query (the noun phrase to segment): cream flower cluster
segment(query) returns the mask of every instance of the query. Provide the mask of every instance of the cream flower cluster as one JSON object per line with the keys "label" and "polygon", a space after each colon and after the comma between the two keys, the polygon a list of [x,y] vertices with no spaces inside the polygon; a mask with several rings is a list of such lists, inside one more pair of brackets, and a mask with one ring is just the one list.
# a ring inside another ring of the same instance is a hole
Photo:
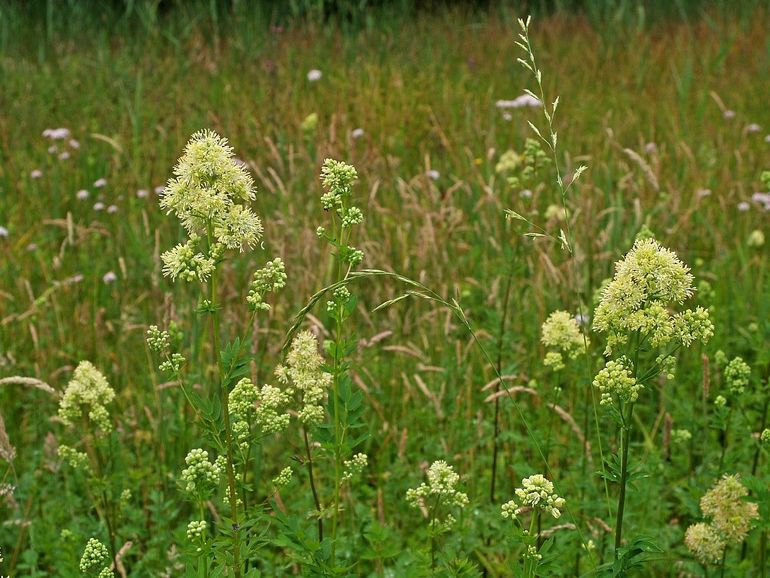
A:
{"label": "cream flower cluster", "polygon": [[[242,163],[236,160],[232,149],[226,139],[207,129],[193,134],[174,170],[174,176],[168,182],[161,194],[160,206],[165,210],[176,215],[187,232],[190,240],[164,253],[162,257],[165,275],[190,281],[197,280],[203,282],[207,280],[226,249],[237,249],[252,248],[261,240],[263,229],[261,221],[247,204],[255,198],[253,180]],[[206,240],[205,247],[200,247],[202,238]]]}
{"label": "cream flower cluster", "polygon": [[[434,505],[463,508],[469,503],[468,495],[458,490],[459,476],[452,467],[442,460],[432,463],[427,472],[428,483],[422,483],[418,488],[411,488],[407,491],[406,498],[408,505],[417,508],[426,508]],[[448,513],[443,519],[436,516],[436,523],[444,529],[452,525],[454,518]]]}
{"label": "cream flower cluster", "polygon": [[689,527],[685,536],[685,544],[701,563],[717,563],[721,559],[724,549],[729,545],[736,545],[743,542],[751,529],[754,521],[759,517],[758,504],[743,500],[749,494],[737,475],[724,475],[701,499],[700,504],[703,515],[711,519],[711,523],[699,523]]}
{"label": "cream flower cluster", "polygon": [[233,431],[243,452],[248,450],[248,439],[251,432],[250,424],[254,421],[261,434],[269,434],[285,430],[288,426],[290,419],[289,414],[285,411],[285,407],[289,402],[289,394],[274,386],[266,385],[258,389],[249,378],[243,378],[236,385],[230,393],[229,399],[230,405],[230,412],[233,417]]}
{"label": "cream flower cluster", "polygon": [[[516,497],[521,501],[522,505],[540,509],[558,519],[561,515],[561,510],[566,506],[566,501],[557,495],[554,489],[553,483],[546,478],[541,474],[536,474],[522,480],[522,487],[515,490]],[[507,502],[503,508],[503,518],[507,510],[510,515],[515,513],[516,505],[512,502]]]}
{"label": "cream flower cluster", "polygon": [[72,427],[76,421],[82,417],[85,411],[88,419],[104,432],[109,432],[112,428],[107,407],[115,398],[115,393],[103,375],[89,361],[82,361],[75,370],[72,379],[67,385],[59,406],[58,414],[65,425]]}
{"label": "cream flower cluster", "polygon": [[713,334],[713,326],[706,310],[700,307],[677,314],[672,313],[668,308],[673,305],[682,303],[693,294],[693,278],[688,267],[681,262],[675,253],[663,247],[653,239],[639,239],[623,259],[617,263],[614,278],[602,289],[600,302],[595,312],[593,326],[598,331],[608,333],[608,338],[606,354],[610,354],[615,347],[626,343],[629,335],[638,332],[654,347],[662,347],[674,340],[688,347],[694,341],[707,341]]}
{"label": "cream flower cluster", "polygon": [[310,331],[302,331],[293,339],[286,361],[286,365],[281,365],[276,368],[276,376],[282,384],[291,386],[301,397],[298,417],[301,422],[307,424],[318,424],[324,419],[324,408],[322,404],[326,396],[327,391],[332,382],[332,375],[322,370],[323,360],[318,351],[318,345],[316,337]]}
{"label": "cream flower cluster", "polygon": [[720,561],[726,544],[724,540],[710,524],[704,523],[697,523],[687,528],[684,541],[686,546],[701,563],[706,564],[715,564]]}
{"label": "cream flower cluster", "polygon": [[584,349],[588,341],[581,332],[577,320],[567,312],[562,310],[552,312],[543,324],[541,331],[541,342],[552,351],[547,352],[544,365],[551,367],[555,372],[564,369],[563,354],[572,359],[576,358]]}

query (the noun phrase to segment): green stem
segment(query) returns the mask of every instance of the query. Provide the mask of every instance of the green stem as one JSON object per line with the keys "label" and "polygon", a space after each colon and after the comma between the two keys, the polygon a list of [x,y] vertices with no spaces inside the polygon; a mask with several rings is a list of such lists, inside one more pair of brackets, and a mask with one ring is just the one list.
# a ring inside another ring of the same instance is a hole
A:
{"label": "green stem", "polygon": [[314,501],[318,514],[318,532],[319,542],[323,541],[323,521],[321,515],[321,506],[315,482],[312,457],[307,430],[303,425],[303,434],[307,459],[307,466],[310,485]]}
{"label": "green stem", "polygon": [[628,459],[630,440],[630,434],[631,428],[630,423],[633,413],[634,403],[629,403],[628,415],[623,421],[621,439],[621,474],[615,534],[615,559],[617,559],[619,554],[618,549],[620,548],[622,539],[622,527],[625,507],[626,493],[626,488],[628,477]]}
{"label": "green stem", "polygon": [[[213,357],[218,370],[218,386],[220,397],[225,431],[226,467],[228,486],[228,494],[232,526],[232,547],[233,561],[232,566],[235,578],[240,578],[242,573],[240,559],[240,547],[236,485],[232,440],[232,428],[229,413],[229,393],[227,385],[223,381],[223,375],[220,360],[220,348],[219,317],[216,305],[217,283],[217,270],[212,273],[209,283],[209,298],[211,322],[210,328],[213,344]],[[210,245],[212,236],[210,231],[209,235]]]}

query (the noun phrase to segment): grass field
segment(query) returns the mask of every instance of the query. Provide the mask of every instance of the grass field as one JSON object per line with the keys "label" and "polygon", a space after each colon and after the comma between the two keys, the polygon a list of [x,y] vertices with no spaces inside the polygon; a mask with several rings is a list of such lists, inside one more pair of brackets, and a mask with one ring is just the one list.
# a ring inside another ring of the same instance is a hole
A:
{"label": "grass field", "polygon": [[[504,106],[538,84],[516,58],[529,58],[515,43],[524,12],[501,8],[482,11],[355,12],[354,19],[282,19],[269,26],[247,9],[155,12],[140,2],[130,16],[49,2],[36,14],[11,5],[0,8],[0,257],[0,576],[96,576],[112,565],[115,576],[769,576],[767,538],[770,522],[768,403],[770,399],[770,285],[767,268],[770,167],[770,9],[757,4],[643,18],[636,11],[559,11],[534,17],[530,37],[548,106],[558,94],[558,148],[536,147],[531,121],[548,137],[542,106]],[[675,311],[702,306],[714,324],[713,338],[674,350],[675,378],[637,375],[638,367],[660,368],[645,329],[629,336],[640,398],[603,405],[593,379],[604,366],[608,333],[590,329],[605,281],[642,231],[690,265],[697,292]],[[186,238],[185,229],[159,206],[160,194],[191,135],[205,127],[226,137],[253,177],[265,235],[252,251],[230,251],[207,284],[164,277],[161,254]],[[289,350],[294,327],[317,335],[331,382],[322,424],[303,424],[292,399],[288,428],[267,437],[251,420],[246,455],[236,460],[226,393],[241,377],[282,387],[274,372]],[[750,529],[721,537],[717,559],[706,560],[684,544],[687,527],[703,521],[700,498],[727,474],[737,474],[750,495],[719,504],[758,504],[727,516]],[[75,369],[85,359],[100,370],[115,393],[104,429],[93,416],[69,423],[58,408]],[[358,178],[344,202],[360,207],[365,220],[348,233],[322,209],[321,166],[328,157],[356,166]],[[579,317],[587,338],[557,372],[543,361],[554,348],[541,339],[543,322],[557,309]],[[536,502],[506,520],[500,506],[516,497],[523,477],[544,473],[566,503],[557,521]],[[246,301],[253,272],[277,256],[286,264],[287,286],[268,299],[271,309],[251,316]],[[193,498],[185,488],[185,458],[194,447],[222,457],[220,483]],[[184,336],[170,341],[188,359],[181,372],[163,373],[145,338],[149,325],[167,329],[173,320]],[[412,509],[406,497],[436,460],[445,460],[460,476],[455,494],[433,493]],[[315,232],[323,224],[333,243],[352,240],[365,256],[351,271],[382,270],[392,275],[345,274],[346,266]],[[106,545],[107,560],[84,566],[81,557],[91,537]],[[342,467],[358,452],[368,455],[367,466],[344,481]],[[573,175],[581,164],[589,167],[563,197],[555,175]],[[305,307],[322,288],[342,283],[355,297],[329,292]],[[287,486],[272,481],[287,465],[295,472]],[[189,522],[206,521],[206,529],[190,538]],[[72,447],[83,459],[67,460],[59,446]],[[230,501],[234,467],[239,499]],[[744,378],[737,356],[751,368]]]}

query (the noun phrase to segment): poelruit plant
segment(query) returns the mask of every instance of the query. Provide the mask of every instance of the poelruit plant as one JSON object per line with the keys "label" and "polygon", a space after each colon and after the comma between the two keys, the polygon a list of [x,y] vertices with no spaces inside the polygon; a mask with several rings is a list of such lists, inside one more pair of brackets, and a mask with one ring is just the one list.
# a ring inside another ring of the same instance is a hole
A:
{"label": "poelruit plant", "polygon": [[671,380],[676,362],[675,353],[697,342],[705,343],[713,335],[714,329],[707,311],[701,307],[675,312],[673,308],[685,302],[694,293],[693,276],[676,255],[653,239],[639,239],[622,260],[616,263],[614,276],[601,292],[601,299],[594,313],[593,329],[607,336],[605,352],[606,362],[594,379],[593,384],[601,394],[601,403],[619,427],[619,449],[607,465],[606,475],[619,486],[615,525],[615,558],[628,566],[634,562],[623,549],[623,523],[627,497],[627,488],[631,475],[629,460],[634,407],[645,388],[662,373]]}

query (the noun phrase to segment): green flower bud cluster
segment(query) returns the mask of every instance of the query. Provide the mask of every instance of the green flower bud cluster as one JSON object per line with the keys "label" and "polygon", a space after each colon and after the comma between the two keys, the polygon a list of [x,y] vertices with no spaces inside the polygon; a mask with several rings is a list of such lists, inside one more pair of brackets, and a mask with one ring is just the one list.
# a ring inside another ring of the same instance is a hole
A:
{"label": "green flower bud cluster", "polygon": [[519,507],[513,499],[501,505],[501,515],[503,519],[509,519],[513,521],[517,518],[517,512]]}
{"label": "green flower bud cluster", "polygon": [[692,435],[690,431],[685,429],[679,429],[671,431],[671,439],[673,443],[678,444],[683,444],[688,442],[692,439]]}
{"label": "green flower bud cluster", "polygon": [[194,521],[189,522],[186,533],[188,539],[193,542],[201,541],[205,536],[207,529],[207,522],[203,520]]}
{"label": "green flower bud cluster", "polygon": [[290,483],[293,476],[293,472],[291,467],[284,467],[281,471],[277,477],[273,478],[272,482],[276,489],[284,487]]}
{"label": "green flower bud cluster", "polygon": [[89,459],[86,453],[80,452],[69,446],[65,445],[60,445],[58,448],[58,457],[65,462],[71,467],[78,470],[89,471],[90,469]]}
{"label": "green flower bud cluster", "polygon": [[211,495],[219,483],[221,474],[224,470],[223,464],[219,459],[213,463],[209,461],[208,451],[198,448],[190,451],[185,458],[186,468],[182,471],[180,479],[184,491],[198,498],[202,499]]}
{"label": "green flower bud cluster", "polygon": [[[363,254],[361,250],[343,243],[343,238],[348,239],[350,235],[348,231],[354,226],[362,223],[364,219],[363,213],[360,208],[351,204],[352,192],[352,186],[357,178],[357,173],[354,167],[346,163],[331,159],[326,159],[322,167],[321,174],[322,184],[326,192],[321,197],[322,208],[326,211],[335,211],[335,217],[340,224],[339,238],[328,236],[325,229],[321,226],[317,230],[317,234],[328,239],[338,249],[338,258],[352,267],[357,266],[363,259]],[[339,234],[335,230],[334,235]]]}
{"label": "green flower bud cluster", "polygon": [[178,374],[182,366],[186,360],[184,356],[177,352],[172,351],[172,344],[178,344],[182,339],[182,334],[175,322],[172,321],[168,331],[162,331],[155,325],[151,325],[148,329],[146,336],[146,340],[150,349],[165,357],[164,361],[160,363],[159,367],[160,371],[172,374]]}
{"label": "green flower bud cluster", "polygon": [[749,383],[751,372],[750,366],[740,357],[734,357],[726,366],[723,373],[726,384],[732,394],[737,395],[742,394]]}
{"label": "green flower bud cluster", "polygon": [[608,361],[605,367],[594,378],[593,385],[598,388],[601,394],[601,399],[600,404],[605,405],[611,404],[615,398],[624,402],[635,402],[638,398],[639,392],[644,386],[634,378],[628,366],[628,362],[624,357],[618,360],[614,360]]}
{"label": "green flower bud cluster", "polygon": [[[80,561],[80,571],[84,574],[91,574],[100,569],[99,578],[105,578],[112,575],[108,565],[110,557],[107,547],[97,539],[91,538],[88,542]],[[110,573],[104,574],[105,570]]]}
{"label": "green flower bud cluster", "polygon": [[264,267],[255,271],[251,282],[249,286],[249,292],[247,298],[247,302],[252,310],[259,310],[268,311],[271,307],[264,300],[267,293],[277,291],[286,287],[287,276],[285,272],[285,266],[283,262],[280,258],[276,258],[267,263]]}

